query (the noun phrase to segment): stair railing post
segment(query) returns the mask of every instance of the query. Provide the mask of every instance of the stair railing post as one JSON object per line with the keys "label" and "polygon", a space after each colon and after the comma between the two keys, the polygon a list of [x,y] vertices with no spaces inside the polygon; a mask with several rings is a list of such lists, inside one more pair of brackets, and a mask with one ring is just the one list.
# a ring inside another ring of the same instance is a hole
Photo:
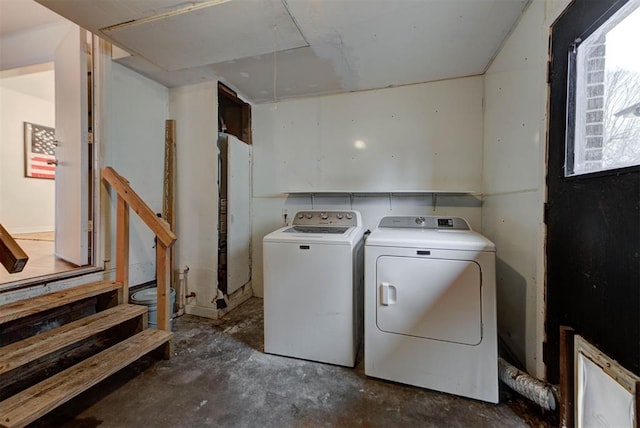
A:
{"label": "stair railing post", "polygon": [[118,304],[128,303],[129,295],[128,296],[129,288],[129,206],[122,196],[118,194],[117,202],[116,251],[116,281],[122,284],[122,287],[118,293]]}
{"label": "stair railing post", "polygon": [[157,314],[157,319],[158,329],[168,331],[170,331],[170,319],[173,308],[170,307],[170,285],[169,276],[170,272],[168,268],[169,264],[168,262],[169,252],[167,246],[159,240],[157,241],[156,258],[156,268],[157,298],[158,305]]}

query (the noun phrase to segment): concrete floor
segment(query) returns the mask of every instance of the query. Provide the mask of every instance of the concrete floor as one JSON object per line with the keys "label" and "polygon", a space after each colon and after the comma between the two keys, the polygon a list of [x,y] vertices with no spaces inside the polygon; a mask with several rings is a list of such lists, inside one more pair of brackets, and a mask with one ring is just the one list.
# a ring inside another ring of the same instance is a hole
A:
{"label": "concrete floor", "polygon": [[42,427],[203,427],[208,426],[231,427],[397,427],[549,427],[557,425],[554,415],[542,411],[501,384],[500,404],[496,405],[366,377],[363,371],[362,354],[355,369],[351,369],[271,355],[263,354],[263,330],[262,299],[253,298],[220,320],[209,320],[188,315],[174,320],[174,357],[168,361],[145,358],[33,424]]}

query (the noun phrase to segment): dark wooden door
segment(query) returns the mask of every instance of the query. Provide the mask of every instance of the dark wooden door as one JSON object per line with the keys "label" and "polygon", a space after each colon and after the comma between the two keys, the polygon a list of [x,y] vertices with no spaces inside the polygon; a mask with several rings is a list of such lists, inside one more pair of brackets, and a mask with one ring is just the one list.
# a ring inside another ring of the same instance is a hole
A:
{"label": "dark wooden door", "polygon": [[549,382],[557,382],[559,375],[559,325],[567,325],[631,371],[640,374],[640,169],[635,167],[568,177],[564,175],[569,54],[576,39],[584,39],[627,1],[625,0],[576,0],[558,20],[552,30],[550,81],[551,88],[547,183],[548,189],[547,226],[546,329],[545,360]]}

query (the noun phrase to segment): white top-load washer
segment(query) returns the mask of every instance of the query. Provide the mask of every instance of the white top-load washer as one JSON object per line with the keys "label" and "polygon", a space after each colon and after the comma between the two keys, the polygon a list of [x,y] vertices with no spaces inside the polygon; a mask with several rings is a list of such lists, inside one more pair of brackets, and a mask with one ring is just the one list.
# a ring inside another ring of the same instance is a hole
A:
{"label": "white top-load washer", "polygon": [[364,232],[360,213],[352,210],[339,211],[303,211],[295,214],[292,225],[276,230],[263,238],[264,300],[264,351],[269,353],[350,367],[354,367],[362,329],[362,298],[364,278]]}
{"label": "white top-load washer", "polygon": [[495,245],[486,238],[472,230],[464,219],[456,217],[400,217],[384,217],[376,229],[367,237],[365,248],[365,369],[366,375],[495,403],[498,403],[498,379],[495,277]]}

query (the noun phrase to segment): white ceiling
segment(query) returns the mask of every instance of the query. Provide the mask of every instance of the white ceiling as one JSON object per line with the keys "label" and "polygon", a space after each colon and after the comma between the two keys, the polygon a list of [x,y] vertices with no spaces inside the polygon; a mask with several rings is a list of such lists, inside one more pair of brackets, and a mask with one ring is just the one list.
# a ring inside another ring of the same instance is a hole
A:
{"label": "white ceiling", "polygon": [[33,29],[37,27],[56,24],[66,20],[44,7],[39,5],[32,0],[0,0],[0,37],[4,37],[16,33]]}
{"label": "white ceiling", "polygon": [[[186,2],[182,0],[36,0],[42,4],[129,52],[120,62],[168,86],[183,85],[219,77],[254,103],[286,98],[388,87],[480,74],[485,71],[530,0],[198,0]],[[0,0],[0,4],[27,0]]]}

